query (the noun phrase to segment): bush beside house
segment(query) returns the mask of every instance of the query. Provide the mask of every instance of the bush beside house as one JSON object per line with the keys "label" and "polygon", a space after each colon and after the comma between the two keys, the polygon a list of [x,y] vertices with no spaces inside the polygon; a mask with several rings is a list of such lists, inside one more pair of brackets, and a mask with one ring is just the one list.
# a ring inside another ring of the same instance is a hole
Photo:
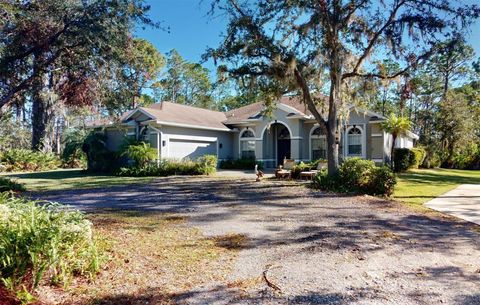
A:
{"label": "bush beside house", "polygon": [[220,161],[219,168],[224,169],[228,169],[249,170],[254,170],[256,164],[257,166],[258,164],[258,169],[263,169],[264,167],[263,162],[261,161],[257,161],[256,159],[252,158],[241,158],[243,159],[232,160],[234,159],[228,160],[224,160]]}
{"label": "bush beside house", "polygon": [[395,172],[401,172],[405,171],[409,169],[415,169],[422,165],[425,159],[426,155],[426,151],[422,148],[414,148],[410,149],[406,148],[396,148],[394,156],[394,168]]}
{"label": "bush beside house", "polygon": [[179,161],[173,160],[162,160],[158,162],[151,162],[141,167],[136,166],[122,167],[116,172],[117,175],[122,176],[131,176],[135,177],[148,176],[161,176],[184,175],[209,175],[216,172],[217,158],[213,155],[206,155],[195,160],[183,160]]}
{"label": "bush beside house", "polygon": [[359,158],[348,158],[340,165],[339,172],[335,175],[329,176],[327,171],[323,170],[315,177],[313,183],[314,187],[324,190],[336,192],[353,193],[360,193],[364,194],[389,196],[393,193],[396,182],[396,178],[393,172],[387,166],[377,167],[373,161]]}

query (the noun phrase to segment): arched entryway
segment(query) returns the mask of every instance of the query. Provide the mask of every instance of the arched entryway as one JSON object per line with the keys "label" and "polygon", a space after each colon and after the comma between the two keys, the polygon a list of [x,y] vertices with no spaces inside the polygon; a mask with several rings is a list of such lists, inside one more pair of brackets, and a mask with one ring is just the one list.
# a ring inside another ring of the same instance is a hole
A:
{"label": "arched entryway", "polygon": [[266,167],[275,167],[283,163],[284,159],[291,159],[291,133],[288,127],[284,123],[278,122],[274,122],[265,128],[263,135],[263,157]]}

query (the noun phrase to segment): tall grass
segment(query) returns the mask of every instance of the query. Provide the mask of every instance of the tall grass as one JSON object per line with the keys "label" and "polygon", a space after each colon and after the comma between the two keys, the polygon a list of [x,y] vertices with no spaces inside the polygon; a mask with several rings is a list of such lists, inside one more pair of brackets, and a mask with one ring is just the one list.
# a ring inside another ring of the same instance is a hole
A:
{"label": "tall grass", "polygon": [[5,193],[0,196],[0,278],[5,286],[25,299],[42,281],[52,284],[68,286],[74,275],[83,275],[91,277],[99,270],[99,257],[93,237],[91,222],[86,219],[83,214],[77,211],[68,210],[60,205],[51,203],[40,204],[39,202],[12,197]]}

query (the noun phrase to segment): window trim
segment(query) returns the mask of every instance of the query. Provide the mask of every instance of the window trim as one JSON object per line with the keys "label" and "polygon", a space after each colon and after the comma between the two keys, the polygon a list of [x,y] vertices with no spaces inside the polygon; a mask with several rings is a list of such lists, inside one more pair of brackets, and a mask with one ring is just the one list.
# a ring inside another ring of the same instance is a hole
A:
{"label": "window trim", "polygon": [[[321,128],[319,124],[314,124],[314,126],[310,129],[309,138],[309,159],[311,162],[313,157],[312,148],[313,148],[312,141],[314,139],[320,139],[324,138],[326,141],[326,135],[322,135],[318,136],[317,135],[313,135],[314,131],[318,128]],[[328,147],[327,147],[325,153],[327,159],[328,157],[327,155],[328,151]],[[328,142],[327,145],[328,146]]]}
{"label": "window trim", "polygon": [[[345,147],[345,152],[344,152],[346,157],[360,157],[364,159],[366,159],[365,153],[366,151],[366,136],[365,131],[364,124],[356,124],[348,126],[345,132],[345,142],[344,149]],[[349,147],[350,143],[349,134],[349,132],[355,128],[359,129],[361,133],[360,136],[361,153],[359,154],[350,154]]]}
{"label": "window trim", "polygon": [[[247,141],[253,141],[255,145],[254,144],[254,149],[253,151],[256,159],[256,139],[255,130],[251,128],[247,127],[245,128],[244,128],[239,132],[238,153],[238,159],[242,159],[242,142]],[[254,137],[242,137],[243,133],[245,132],[248,131],[252,132],[253,136]]]}

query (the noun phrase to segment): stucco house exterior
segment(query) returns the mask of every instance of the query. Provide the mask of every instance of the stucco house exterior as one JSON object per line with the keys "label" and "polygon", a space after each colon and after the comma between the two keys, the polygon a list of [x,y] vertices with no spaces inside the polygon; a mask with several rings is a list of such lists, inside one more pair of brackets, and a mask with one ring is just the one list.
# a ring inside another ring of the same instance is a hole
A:
{"label": "stucco house exterior", "polygon": [[[139,107],[123,115],[120,124],[107,124],[103,126],[108,138],[107,147],[113,151],[118,150],[125,136],[132,136],[150,143],[157,151],[158,159],[193,159],[206,154],[216,155],[219,161],[229,159],[252,158],[263,162],[265,167],[275,167],[283,162],[285,158],[304,162],[326,157],[326,137],[313,117],[298,97],[285,96],[278,100],[271,116],[263,115],[264,104],[259,102],[226,112],[215,111],[168,102],[163,102],[145,107]],[[341,158],[352,157],[359,157],[372,160],[378,163],[388,162],[390,155],[390,148],[392,137],[381,129],[381,122],[386,118],[379,114],[351,106],[348,110],[348,120],[343,123],[339,147]],[[412,148],[418,136],[412,133],[408,134],[397,139],[396,147]]]}

